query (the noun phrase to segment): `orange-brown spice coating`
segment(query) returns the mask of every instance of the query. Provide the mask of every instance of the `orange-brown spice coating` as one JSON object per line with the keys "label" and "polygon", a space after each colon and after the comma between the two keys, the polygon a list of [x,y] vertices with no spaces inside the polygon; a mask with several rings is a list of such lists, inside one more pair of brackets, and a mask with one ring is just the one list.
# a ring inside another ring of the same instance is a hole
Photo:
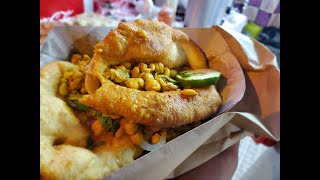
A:
{"label": "orange-brown spice coating", "polygon": [[222,102],[220,97],[213,85],[208,88],[199,89],[195,89],[199,94],[196,96],[184,96],[180,94],[181,90],[175,91],[168,91],[161,93],[153,91],[143,91],[127,88],[123,86],[117,85],[110,81],[105,81],[107,82],[92,95],[87,95],[80,100],[80,103],[93,107],[97,110],[104,113],[109,114],[121,115],[127,120],[144,125],[154,130],[158,130],[162,128],[175,127],[205,119],[214,113],[221,106]]}

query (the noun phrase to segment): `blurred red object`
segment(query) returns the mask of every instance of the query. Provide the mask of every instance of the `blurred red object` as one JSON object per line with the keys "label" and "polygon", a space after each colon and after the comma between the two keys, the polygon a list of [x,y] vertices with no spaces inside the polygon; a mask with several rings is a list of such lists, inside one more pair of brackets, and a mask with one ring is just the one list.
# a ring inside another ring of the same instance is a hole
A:
{"label": "blurred red object", "polygon": [[277,141],[275,141],[271,139],[261,136],[255,137],[256,136],[252,136],[252,139],[256,142],[254,143],[259,144],[261,143],[265,145],[266,146],[271,147],[277,144]]}
{"label": "blurred red object", "polygon": [[170,26],[172,26],[174,19],[173,15],[172,14],[172,9],[170,9],[170,7],[165,6],[161,8],[159,13],[158,14],[158,20],[161,22],[163,22]]}
{"label": "blurred red object", "polygon": [[62,11],[66,11],[71,10],[74,12],[69,16],[74,16],[78,14],[80,14],[84,12],[84,5],[83,0],[40,0],[40,19],[45,18],[51,17],[55,12]]}

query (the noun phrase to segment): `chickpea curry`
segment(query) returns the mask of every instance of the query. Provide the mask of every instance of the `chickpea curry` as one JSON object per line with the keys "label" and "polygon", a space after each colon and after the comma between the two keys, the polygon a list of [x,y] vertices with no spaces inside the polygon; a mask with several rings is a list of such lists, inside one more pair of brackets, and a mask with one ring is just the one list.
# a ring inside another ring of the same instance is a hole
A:
{"label": "chickpea curry", "polygon": [[[112,133],[113,138],[120,138],[124,135],[129,136],[132,142],[137,145],[148,151],[155,150],[165,143],[201,124],[201,120],[190,124],[184,125],[177,128],[164,128],[155,132],[147,128],[142,125],[123,120],[121,116],[117,115],[103,114],[78,102],[80,98],[88,93],[85,87],[86,66],[90,63],[90,57],[87,55],[74,54],[71,58],[71,63],[77,65],[79,69],[70,71],[64,73],[59,83],[58,94],[62,99],[66,101],[73,110],[75,114],[81,122],[91,133],[87,140],[87,148],[91,149],[104,143],[111,138],[103,139],[104,135]],[[190,67],[185,66],[175,69],[171,69],[165,66],[161,62],[155,63],[136,63],[124,62],[117,65],[110,65],[103,74],[104,78],[111,80],[114,83],[129,88],[144,91],[153,91],[160,92],[180,90],[182,95],[187,96],[196,96],[199,94],[191,88],[193,83],[195,87],[203,86],[207,86],[217,82],[217,78],[220,74],[212,76],[202,72],[202,78],[198,78],[199,75],[190,70]],[[208,80],[204,79],[209,76]]]}

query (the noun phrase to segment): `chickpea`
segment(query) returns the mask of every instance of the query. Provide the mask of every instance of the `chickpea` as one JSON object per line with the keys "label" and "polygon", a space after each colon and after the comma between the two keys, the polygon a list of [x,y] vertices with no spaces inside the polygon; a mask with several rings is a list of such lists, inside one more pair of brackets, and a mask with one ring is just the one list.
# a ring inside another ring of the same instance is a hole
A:
{"label": "chickpea", "polygon": [[66,71],[63,75],[63,78],[67,78],[66,79],[72,76],[73,72],[71,71],[67,72]]}
{"label": "chickpea", "polygon": [[140,69],[138,67],[134,67],[131,71],[131,77],[136,78],[138,78],[140,74]]}
{"label": "chickpea", "polygon": [[102,53],[103,51],[104,50],[100,48],[95,51],[98,53]]}
{"label": "chickpea", "polygon": [[160,91],[161,87],[158,81],[156,80],[148,79],[145,83],[145,90],[150,91]]}
{"label": "chickpea", "polygon": [[105,77],[107,79],[111,79],[111,75],[110,71],[106,71],[103,75],[103,77]]}
{"label": "chickpea", "polygon": [[170,76],[171,78],[175,78],[177,74],[177,71],[175,70],[171,70],[170,72]]}
{"label": "chickpea", "polygon": [[156,144],[158,141],[159,143],[159,141],[161,137],[158,133],[155,133],[151,138],[151,142],[152,144]]}
{"label": "chickpea", "polygon": [[83,76],[83,74],[79,71],[74,71],[72,75],[72,79],[82,78]]}
{"label": "chickpea", "polygon": [[155,70],[153,71],[158,72],[159,72],[159,64],[157,63],[153,64],[155,65]]}
{"label": "chickpea", "polygon": [[71,63],[76,64],[81,60],[81,55],[79,54],[73,54],[71,58]]}
{"label": "chickpea", "polygon": [[149,67],[151,72],[154,71],[155,71],[155,65],[156,64],[153,63],[149,64],[148,68]]}
{"label": "chickpea", "polygon": [[80,83],[82,80],[81,78],[76,78],[78,79],[74,79],[70,84],[69,89],[71,91],[75,90],[79,87]]}
{"label": "chickpea", "polygon": [[130,136],[131,141],[135,144],[138,145],[140,145],[141,144],[143,140],[143,136],[141,132],[138,132]]}
{"label": "chickpea", "polygon": [[150,72],[150,70],[147,65],[148,64],[143,63],[139,63],[138,65],[138,69],[139,68],[141,72]]}
{"label": "chickpea", "polygon": [[87,54],[83,54],[83,60],[86,61],[90,60],[91,59]]}
{"label": "chickpea", "polygon": [[89,61],[79,61],[78,64],[80,70],[85,71],[86,66],[88,65]]}
{"label": "chickpea", "polygon": [[131,69],[132,66],[130,62],[125,62],[121,64],[127,68],[127,69]]}
{"label": "chickpea", "polygon": [[164,75],[169,76],[170,76],[170,69],[168,67],[164,67]]}
{"label": "chickpea", "polygon": [[115,134],[115,137],[119,139],[124,133],[124,129],[121,127],[120,127]]}
{"label": "chickpea", "polygon": [[86,88],[84,87],[82,87],[80,91],[82,94],[86,94],[87,92]]}
{"label": "chickpea", "polygon": [[185,89],[181,91],[181,94],[187,96],[194,96],[198,94],[199,93],[192,89]]}
{"label": "chickpea", "polygon": [[141,78],[131,78],[126,81],[125,82],[125,86],[129,88],[135,89],[139,89],[141,86],[140,87],[141,81],[142,80],[138,80]]}
{"label": "chickpea", "polygon": [[145,84],[143,79],[142,78],[138,78],[138,80],[137,80],[140,88],[144,88],[144,84]]}
{"label": "chickpea", "polygon": [[159,69],[159,71],[157,72],[162,73],[164,72],[164,67],[163,63],[159,62],[161,63],[158,63]]}
{"label": "chickpea", "polygon": [[117,71],[118,70],[126,71],[127,70],[125,66],[123,65],[116,67]]}
{"label": "chickpea", "polygon": [[157,80],[160,84],[162,87],[166,87],[166,84],[162,78],[157,78]]}
{"label": "chickpea", "polygon": [[95,135],[101,135],[104,131],[103,127],[100,121],[99,120],[95,120],[91,126],[91,128],[93,131]]}
{"label": "chickpea", "polygon": [[126,132],[128,135],[132,135],[135,134],[138,130],[138,125],[137,125],[133,123],[126,123],[125,125],[124,123],[124,128]]}
{"label": "chickpea", "polygon": [[115,79],[115,69],[109,69],[109,71],[110,79],[113,80]]}
{"label": "chickpea", "polygon": [[62,83],[59,87],[59,94],[62,96],[66,96],[68,93],[67,83]]}
{"label": "chickpea", "polygon": [[126,80],[130,78],[129,74],[127,72],[119,70],[115,70],[115,75],[113,80],[117,83],[121,83],[126,81]]}
{"label": "chickpea", "polygon": [[167,87],[171,89],[171,90],[175,90],[178,89],[178,86],[174,85],[174,84],[169,82],[168,84],[167,82]]}
{"label": "chickpea", "polygon": [[142,72],[140,75],[141,78],[146,81],[146,80],[150,79],[154,79],[153,75],[150,73]]}

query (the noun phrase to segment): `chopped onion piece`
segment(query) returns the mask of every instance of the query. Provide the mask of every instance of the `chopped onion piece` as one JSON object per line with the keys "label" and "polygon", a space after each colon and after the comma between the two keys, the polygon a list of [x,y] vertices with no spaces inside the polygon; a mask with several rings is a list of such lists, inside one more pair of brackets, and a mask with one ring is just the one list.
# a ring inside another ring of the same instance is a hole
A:
{"label": "chopped onion piece", "polygon": [[166,137],[165,133],[162,133],[160,140],[155,144],[151,144],[148,142],[144,140],[142,142],[139,146],[145,150],[149,151],[153,151],[158,149],[163,146],[166,142]]}

